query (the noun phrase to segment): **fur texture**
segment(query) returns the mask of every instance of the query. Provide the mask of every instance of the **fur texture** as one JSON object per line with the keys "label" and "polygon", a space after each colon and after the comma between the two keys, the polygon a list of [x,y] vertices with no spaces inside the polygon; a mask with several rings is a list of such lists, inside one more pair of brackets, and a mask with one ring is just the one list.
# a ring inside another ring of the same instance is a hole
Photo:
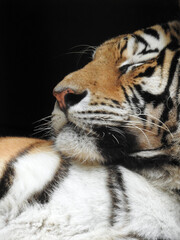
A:
{"label": "fur texture", "polygon": [[93,60],[83,68],[66,76],[64,80],[55,87],[54,94],[57,99],[52,116],[52,141],[46,141],[37,139],[13,138],[0,138],[0,240],[112,240],[180,240],[180,152],[179,142],[180,136],[179,113],[180,94],[179,85],[180,32],[180,22],[171,22],[166,24],[153,26],[127,35],[122,35],[105,42],[97,49],[93,56]]}

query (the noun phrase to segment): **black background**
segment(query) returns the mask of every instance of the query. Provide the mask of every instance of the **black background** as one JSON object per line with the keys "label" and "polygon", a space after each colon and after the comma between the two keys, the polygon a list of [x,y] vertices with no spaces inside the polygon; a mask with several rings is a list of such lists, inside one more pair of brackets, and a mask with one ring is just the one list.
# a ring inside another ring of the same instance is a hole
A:
{"label": "black background", "polygon": [[177,19],[178,13],[178,0],[73,0],[53,0],[33,1],[23,0],[11,1],[5,0],[0,2],[1,39],[0,52],[0,136],[10,135],[23,136],[32,136],[34,131],[34,127],[39,124],[32,124],[36,121],[51,114],[55,100],[52,95],[53,87],[67,74],[84,66],[91,58],[91,51],[87,51],[88,54],[80,54],[79,52],[86,49],[88,47],[83,45],[97,46],[104,41],[119,34],[131,32],[137,29],[172,20]]}

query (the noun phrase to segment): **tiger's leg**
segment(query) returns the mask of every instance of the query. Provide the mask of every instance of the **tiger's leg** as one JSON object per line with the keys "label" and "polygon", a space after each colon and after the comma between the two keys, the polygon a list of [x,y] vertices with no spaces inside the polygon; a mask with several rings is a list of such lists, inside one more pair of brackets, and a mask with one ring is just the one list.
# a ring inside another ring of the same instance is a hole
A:
{"label": "tiger's leg", "polygon": [[1,218],[0,223],[0,229],[9,222],[8,221],[16,217],[22,210],[35,194],[42,192],[43,188],[53,179],[61,165],[61,160],[59,155],[53,151],[53,147],[51,142],[39,139],[27,138],[19,138],[10,137],[6,138],[0,138],[0,174],[1,178],[0,183],[0,214]]}

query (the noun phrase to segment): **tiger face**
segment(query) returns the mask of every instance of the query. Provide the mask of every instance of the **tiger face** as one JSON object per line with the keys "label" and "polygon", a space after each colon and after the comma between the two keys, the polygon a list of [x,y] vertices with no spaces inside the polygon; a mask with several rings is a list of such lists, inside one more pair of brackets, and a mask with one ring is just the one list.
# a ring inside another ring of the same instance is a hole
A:
{"label": "tiger face", "polygon": [[122,35],[107,41],[97,48],[93,56],[93,60],[81,69],[66,76],[54,89],[54,94],[57,100],[52,116],[52,125],[55,137],[55,146],[57,150],[61,152],[62,156],[85,162],[100,162],[107,163],[120,162],[126,162],[128,157],[154,157],[160,155],[173,155],[173,146],[180,143],[178,141],[179,135],[179,103],[180,99],[179,92],[179,60],[180,50],[179,46],[180,36],[180,25],[177,21],[162,25],[156,25],[152,27],[134,32],[133,34]]}

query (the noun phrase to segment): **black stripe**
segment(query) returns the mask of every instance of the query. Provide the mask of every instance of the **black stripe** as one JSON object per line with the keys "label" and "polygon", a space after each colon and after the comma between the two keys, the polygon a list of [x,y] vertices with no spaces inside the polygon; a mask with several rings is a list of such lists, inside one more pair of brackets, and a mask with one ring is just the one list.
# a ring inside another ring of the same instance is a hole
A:
{"label": "black stripe", "polygon": [[[133,104],[134,104],[131,100],[131,99],[128,95],[125,88],[122,86],[121,86],[124,93],[125,98],[127,102],[128,102],[131,109],[132,110],[134,111],[134,107]],[[129,86],[128,85],[128,87],[129,87]]]}
{"label": "black stripe", "polygon": [[180,117],[180,103],[177,108],[177,121],[179,121]]}
{"label": "black stripe", "polygon": [[[177,101],[178,107],[177,105],[176,115],[177,113],[177,118],[176,118],[178,123],[180,115],[180,106],[179,101]],[[179,91],[180,87],[180,71],[179,69],[178,78],[178,84],[176,92],[176,96],[178,96]]]}
{"label": "black stripe", "polygon": [[174,190],[175,194],[176,194],[180,196],[180,189],[176,189]]}
{"label": "black stripe", "polygon": [[[78,112],[78,114],[83,114],[81,115],[86,114],[101,114],[105,115],[109,114],[112,115],[119,116],[119,114],[114,112],[104,111],[100,111],[97,110],[93,111],[86,111]],[[114,107],[113,105],[112,107]],[[84,117],[83,119],[85,119]],[[87,119],[89,119],[88,117]]]}
{"label": "black stripe", "polygon": [[165,91],[166,93],[172,83],[174,76],[175,72],[178,62],[178,60],[180,56],[180,51],[177,51],[174,56],[171,62],[171,64],[169,72],[168,83],[165,89]]}
{"label": "black stripe", "polygon": [[4,173],[2,179],[1,177],[0,186],[0,199],[4,197],[7,193],[11,186],[13,182],[15,173],[13,163],[15,162],[10,162],[12,163],[9,163]]}
{"label": "black stripe", "polygon": [[97,111],[90,111],[84,112],[86,111],[80,113],[87,114],[95,114],[93,113],[98,114],[102,114],[106,115],[109,114],[117,116],[119,116],[119,114],[114,112],[105,111],[101,111],[95,110]]}
{"label": "black stripe", "polygon": [[45,204],[49,202],[50,198],[56,187],[60,182],[64,180],[65,177],[67,177],[69,170],[69,169],[71,165],[69,161],[62,161],[61,159],[60,164],[60,165],[52,180],[49,182],[47,184],[42,191],[36,193],[28,199],[28,203],[30,204],[34,204],[32,203],[37,202],[41,204]]}
{"label": "black stripe", "polygon": [[149,103],[153,102],[153,106],[156,107],[157,107],[158,104],[162,103],[164,99],[162,95],[155,95],[148,92],[145,92],[143,91],[141,86],[139,85],[134,85],[134,86],[136,90],[141,96],[144,99],[145,103]]}
{"label": "black stripe", "polygon": [[100,104],[96,102],[89,104],[92,106],[96,106]]}
{"label": "black stripe", "polygon": [[141,106],[140,110],[141,108],[141,113],[143,113],[138,116],[142,119],[143,127],[145,130],[147,126],[147,115],[143,114],[144,112],[144,107],[142,108]]}
{"label": "black stripe", "polygon": [[[137,170],[148,169],[162,168],[162,166],[167,165],[172,166],[176,166],[180,167],[180,161],[176,159],[172,159],[171,156],[163,154],[161,155],[159,155],[151,157],[130,156],[126,155],[126,156],[114,159],[111,161],[104,163],[105,166],[116,165],[122,166],[127,167],[125,168],[135,171]],[[153,151],[152,152],[153,154]]]}
{"label": "black stripe", "polygon": [[175,26],[172,26],[173,29],[176,33],[178,36],[180,34],[180,30]]}
{"label": "black stripe", "polygon": [[134,34],[136,35],[133,35],[138,41],[142,43],[147,47],[149,45],[146,40],[142,37],[138,35]]}
{"label": "black stripe", "polygon": [[[92,122],[92,123],[88,123],[87,121],[86,124],[89,124],[90,127],[94,128],[94,127],[105,126],[105,124],[102,124],[106,122],[104,120],[103,121],[102,118],[97,116],[97,117],[84,117],[81,119],[81,121],[86,121],[86,120],[90,122]],[[112,124],[116,124],[116,126],[119,126],[119,120],[109,120],[109,122],[111,122]],[[99,125],[98,125],[98,123],[97,124],[93,123],[93,121],[99,121]],[[93,127],[92,127],[92,123],[93,123]],[[108,121],[108,119],[105,120]],[[106,124],[107,124],[107,123]],[[88,135],[89,135],[89,134]]]}
{"label": "black stripe", "polygon": [[107,167],[108,173],[108,188],[110,193],[111,199],[111,208],[110,223],[112,227],[115,223],[115,218],[117,215],[117,213],[119,209],[118,203],[121,203],[122,200],[120,199],[118,199],[117,192],[116,175],[115,173],[116,169],[116,167],[114,170],[114,167],[109,167],[108,169]]}
{"label": "black stripe", "polygon": [[128,94],[127,95],[126,90],[122,85],[122,89],[124,93],[124,95],[128,103],[131,105],[131,104]]}
{"label": "black stripe", "polygon": [[113,103],[119,106],[120,106],[120,104],[117,100],[111,99],[110,99]]}
{"label": "black stripe", "polygon": [[[172,83],[174,77],[175,71],[178,63],[179,55],[180,57],[180,52],[178,51],[177,51],[174,56],[171,62],[171,64],[169,72],[168,80],[168,84],[167,84],[163,94],[162,95],[165,100],[167,95],[168,96],[170,96],[169,91],[169,89]],[[165,122],[168,120],[169,111],[173,108],[173,102],[171,98],[169,97],[168,98],[168,104],[166,104],[164,105],[164,109],[161,115],[160,120],[160,121]],[[166,138],[167,133],[168,132],[164,133],[162,140],[165,144]]]}
{"label": "black stripe", "polygon": [[166,23],[160,25],[165,32],[166,34],[167,32],[170,28],[168,24]]}
{"label": "black stripe", "polygon": [[[141,113],[143,113],[145,108],[145,103],[142,105],[140,105],[140,103],[139,99],[136,95],[133,88],[132,87],[128,87],[131,89],[133,95],[132,99],[132,103],[139,109],[140,109]],[[141,93],[142,89],[140,85],[134,85],[134,87],[137,91],[139,94],[139,95],[143,95]],[[140,117],[144,119],[147,119],[146,115],[141,114]],[[145,124],[145,121],[143,121],[143,124]]]}
{"label": "black stripe", "polygon": [[133,158],[129,160],[133,162],[131,166],[132,169],[146,169],[159,168],[163,168],[161,167],[165,165],[174,166],[180,166],[180,164],[179,160],[173,159],[172,160],[171,156],[165,155],[157,155],[159,156],[151,157],[146,157],[148,158],[142,157],[131,157]]}
{"label": "black stripe", "polygon": [[[147,103],[153,102],[154,107],[157,107],[160,103],[164,102],[165,99],[169,98],[169,89],[172,83],[174,76],[180,54],[180,52],[178,51],[177,51],[174,56],[171,62],[170,70],[169,71],[168,82],[163,93],[158,95],[155,95],[148,92],[145,92],[143,91],[141,86],[139,85],[134,85],[135,88],[141,96],[145,101]],[[147,72],[147,75],[151,75],[151,74],[153,71],[153,69],[152,69],[147,70],[146,68],[145,74],[143,73],[141,73],[137,76],[135,77],[146,75]],[[169,106],[172,106],[172,102],[169,102]],[[164,114],[165,116],[165,113]],[[164,119],[164,116],[163,117]]]}
{"label": "black stripe", "polygon": [[141,72],[136,76],[133,78],[146,77],[151,77],[154,72],[156,67],[149,67],[143,72]]}
{"label": "black stripe", "polygon": [[143,55],[151,53],[158,53],[159,51],[159,49],[158,48],[146,50],[146,46],[142,51],[137,54],[139,55],[143,54]]}
{"label": "black stripe", "polygon": [[[160,125],[161,127],[162,123],[165,123],[169,118],[169,113],[170,111],[173,107],[173,102],[170,96],[168,99],[168,103],[164,104],[164,108],[162,113],[160,117],[160,119],[159,126],[160,124],[158,131],[158,135],[159,134],[161,129]],[[165,138],[168,133],[169,132],[165,131],[163,137],[162,136],[162,140],[165,144],[164,140],[165,142]]]}
{"label": "black stripe", "polygon": [[133,88],[131,87],[129,87],[131,91],[133,96],[132,95],[132,100],[133,104],[137,107],[139,107],[139,103],[140,103],[138,98],[135,93]]}
{"label": "black stripe", "polygon": [[176,159],[171,159],[171,162],[170,160],[169,165],[173,166],[174,167],[180,167],[180,161]]}
{"label": "black stripe", "polygon": [[40,142],[36,142],[32,144],[25,148],[21,151],[14,157],[10,160],[6,167],[6,169],[0,181],[0,199],[4,197],[5,197],[12,185],[15,177],[15,173],[14,164],[17,160],[18,158],[22,157],[28,153],[33,147],[38,143]]}
{"label": "black stripe", "polygon": [[127,65],[123,65],[123,66],[119,68],[121,75],[125,74],[130,66],[132,65],[130,64],[125,64]]}
{"label": "black stripe", "polygon": [[[119,106],[120,106],[120,103],[118,101],[111,98],[104,98],[105,100],[110,101],[111,101],[115,104]],[[102,104],[101,102],[100,104]]]}
{"label": "black stripe", "polygon": [[151,28],[148,28],[144,30],[144,33],[154,37],[155,38],[159,40],[159,34],[156,30]]}
{"label": "black stripe", "polygon": [[[100,103],[98,104],[100,105],[107,106],[109,104],[102,102]],[[80,113],[79,111],[78,113]]]}
{"label": "black stripe", "polygon": [[179,48],[180,48],[179,42],[178,39],[173,36],[171,36],[171,41],[167,46],[167,48],[171,50],[172,51],[174,51],[178,49]]}
{"label": "black stripe", "polygon": [[[127,199],[124,183],[122,175],[120,171],[117,166],[109,166],[107,167],[108,173],[108,187],[110,192],[112,203],[111,213],[110,218],[110,223],[112,226],[116,223],[115,219],[117,215],[117,214],[120,210],[124,211],[129,212],[128,204]],[[118,197],[117,192],[120,191],[124,197],[124,203],[122,199]],[[121,209],[118,207],[121,206]]]}
{"label": "black stripe", "polygon": [[128,41],[127,40],[124,46],[123,46],[120,52],[120,53],[121,58],[124,51],[127,47],[127,45]]}
{"label": "black stripe", "polygon": [[[119,106],[114,106],[114,105],[102,102],[98,104],[104,106],[110,106],[108,107],[115,108],[115,107],[119,108]],[[79,111],[78,113],[80,113]]]}
{"label": "black stripe", "polygon": [[135,38],[145,46],[143,50],[137,54],[139,55],[143,54],[143,55],[155,52],[159,52],[159,49],[155,48],[156,49],[152,49],[146,50],[148,46],[150,46],[146,40],[141,36],[137,35],[134,35]]}
{"label": "black stripe", "polygon": [[164,48],[160,53],[157,59],[157,65],[159,65],[163,66],[165,56],[166,48]]}

